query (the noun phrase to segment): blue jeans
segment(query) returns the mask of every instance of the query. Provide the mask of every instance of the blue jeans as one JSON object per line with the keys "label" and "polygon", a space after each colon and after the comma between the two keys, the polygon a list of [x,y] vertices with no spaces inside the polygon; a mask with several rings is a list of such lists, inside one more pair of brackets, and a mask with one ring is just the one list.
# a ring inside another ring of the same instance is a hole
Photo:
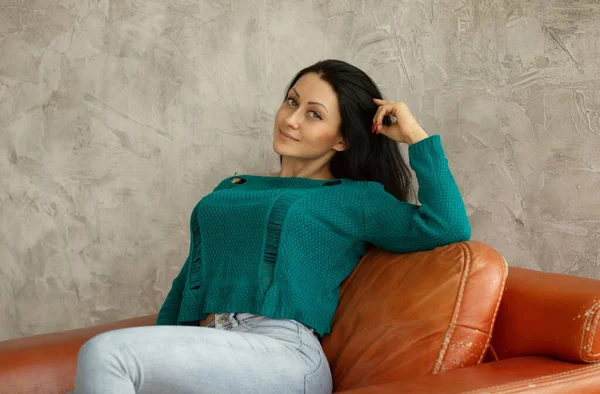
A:
{"label": "blue jeans", "polygon": [[309,328],[294,320],[276,319],[245,313],[226,313],[227,322],[219,328],[192,326],[151,326],[120,329],[103,333],[87,341],[79,351],[74,393],[83,394],[117,393],[122,394],[145,393],[151,394],[173,393],[215,394],[224,393],[303,393],[319,394],[332,392],[332,380],[328,362],[318,339]]}

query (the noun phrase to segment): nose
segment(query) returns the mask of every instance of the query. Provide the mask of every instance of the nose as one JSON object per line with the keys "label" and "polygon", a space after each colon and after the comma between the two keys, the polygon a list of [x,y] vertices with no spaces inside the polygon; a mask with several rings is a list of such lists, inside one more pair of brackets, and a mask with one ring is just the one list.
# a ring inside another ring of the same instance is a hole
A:
{"label": "nose", "polygon": [[299,116],[300,114],[298,110],[296,110],[292,112],[284,119],[285,124],[292,129],[298,129],[300,126],[300,121]]}

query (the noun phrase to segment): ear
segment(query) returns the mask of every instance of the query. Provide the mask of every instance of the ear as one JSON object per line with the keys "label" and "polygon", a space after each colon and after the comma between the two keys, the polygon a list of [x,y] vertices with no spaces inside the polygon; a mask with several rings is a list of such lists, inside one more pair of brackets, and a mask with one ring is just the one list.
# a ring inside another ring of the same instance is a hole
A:
{"label": "ear", "polygon": [[349,147],[344,140],[344,139],[342,136],[339,141],[331,148],[337,151],[344,151]]}

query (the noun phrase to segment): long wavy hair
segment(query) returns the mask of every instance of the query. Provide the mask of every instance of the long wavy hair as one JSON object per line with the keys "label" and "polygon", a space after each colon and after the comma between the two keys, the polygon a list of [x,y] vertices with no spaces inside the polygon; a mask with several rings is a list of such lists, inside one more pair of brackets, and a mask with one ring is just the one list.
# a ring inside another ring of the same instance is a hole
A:
{"label": "long wavy hair", "polygon": [[[299,71],[288,86],[283,101],[287,99],[289,91],[303,74],[314,73],[331,86],[337,95],[341,116],[341,130],[347,150],[335,153],[330,162],[330,169],[335,178],[346,178],[362,181],[374,181],[382,183],[386,191],[402,201],[407,201],[414,197],[412,176],[397,143],[381,134],[371,133],[372,120],[378,108],[371,98],[382,99],[382,94],[373,80],[364,72],[355,66],[339,60],[328,59],[318,62]],[[280,165],[283,159],[280,155]]]}

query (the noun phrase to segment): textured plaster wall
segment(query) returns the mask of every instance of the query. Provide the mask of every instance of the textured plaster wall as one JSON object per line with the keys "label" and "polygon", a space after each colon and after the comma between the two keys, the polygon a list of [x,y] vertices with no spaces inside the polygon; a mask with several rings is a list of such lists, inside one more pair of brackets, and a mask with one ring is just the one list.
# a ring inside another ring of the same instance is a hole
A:
{"label": "textured plaster wall", "polygon": [[317,60],[331,57],[351,61],[372,75],[389,98],[407,101],[429,133],[441,133],[453,171],[465,198],[475,238],[498,248],[512,265],[600,278],[600,6],[598,0],[454,0],[326,1],[268,0],[210,1],[184,0],[60,1],[0,0],[0,339],[80,327],[157,312],[188,251],[188,219],[193,205],[223,178],[236,172],[263,173],[277,169],[278,158],[271,147],[272,121],[286,84],[297,70]]}

